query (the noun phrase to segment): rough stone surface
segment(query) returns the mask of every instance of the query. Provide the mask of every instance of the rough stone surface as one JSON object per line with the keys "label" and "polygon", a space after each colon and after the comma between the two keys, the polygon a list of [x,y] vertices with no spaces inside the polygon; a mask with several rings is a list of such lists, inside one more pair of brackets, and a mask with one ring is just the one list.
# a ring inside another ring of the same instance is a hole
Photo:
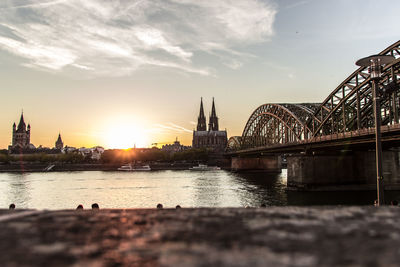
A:
{"label": "rough stone surface", "polygon": [[[287,155],[287,182],[289,187],[297,187],[305,189],[313,189],[313,187],[325,186],[354,185],[376,185],[376,174],[375,151],[351,151],[332,154],[318,154],[313,155],[299,154]],[[400,183],[400,152],[396,150],[383,150],[382,155],[383,172],[385,179],[385,185],[389,185],[396,188]]]}
{"label": "rough stone surface", "polygon": [[169,266],[398,266],[400,259],[400,207],[269,207],[265,208],[238,208],[176,209],[87,210],[79,211],[71,210],[31,212],[18,210],[12,211],[0,210],[0,258],[1,266]]}
{"label": "rough stone surface", "polygon": [[281,157],[279,156],[262,156],[264,157],[250,158],[245,158],[233,157],[231,160],[231,170],[236,171],[262,170],[268,172],[275,172],[280,173],[282,170],[282,166]]}

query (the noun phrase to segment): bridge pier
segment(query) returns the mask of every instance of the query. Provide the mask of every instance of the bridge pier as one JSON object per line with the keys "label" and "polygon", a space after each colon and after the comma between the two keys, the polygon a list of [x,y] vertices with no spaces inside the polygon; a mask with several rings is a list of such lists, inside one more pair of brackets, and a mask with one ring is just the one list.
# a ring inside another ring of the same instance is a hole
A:
{"label": "bridge pier", "polygon": [[231,171],[257,171],[276,172],[280,173],[282,168],[281,165],[281,157],[274,155],[267,155],[269,156],[251,157],[232,157],[231,162]]}
{"label": "bridge pier", "polygon": [[[312,155],[300,154],[296,154],[287,156],[287,182],[288,188],[301,189],[322,189],[325,187],[335,189],[337,186],[338,189],[343,188],[343,185],[354,186],[349,188],[356,190],[366,188],[374,189],[376,185],[375,151],[358,151],[356,152],[343,152],[339,154],[316,154]],[[400,189],[400,151],[396,150],[387,150],[383,152],[383,173],[385,189]]]}

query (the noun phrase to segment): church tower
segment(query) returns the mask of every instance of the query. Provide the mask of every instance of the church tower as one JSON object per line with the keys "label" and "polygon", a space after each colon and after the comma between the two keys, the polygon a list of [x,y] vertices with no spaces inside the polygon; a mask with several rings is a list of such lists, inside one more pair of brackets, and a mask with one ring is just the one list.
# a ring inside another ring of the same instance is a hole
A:
{"label": "church tower", "polygon": [[206,119],[204,113],[202,98],[201,97],[200,111],[198,119],[197,130],[198,131],[204,131],[208,130],[206,128]]}
{"label": "church tower", "polygon": [[63,141],[62,141],[60,133],[59,134],[57,141],[55,143],[55,148],[61,150],[63,147]]}
{"label": "church tower", "polygon": [[24,120],[23,113],[21,113],[21,115],[19,123],[17,127],[15,123],[13,124],[12,143],[12,148],[16,147],[23,148],[28,148],[30,143],[30,130],[31,128],[29,123],[27,128]]}
{"label": "church tower", "polygon": [[216,114],[214,99],[213,97],[212,108],[212,109],[209,121],[209,131],[219,131],[218,118]]}

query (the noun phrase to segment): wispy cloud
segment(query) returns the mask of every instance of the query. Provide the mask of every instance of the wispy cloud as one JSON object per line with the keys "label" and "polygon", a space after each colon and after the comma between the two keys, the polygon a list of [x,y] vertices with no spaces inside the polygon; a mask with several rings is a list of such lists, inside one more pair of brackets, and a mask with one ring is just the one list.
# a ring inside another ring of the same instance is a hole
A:
{"label": "wispy cloud", "polygon": [[251,56],[240,51],[246,45],[267,41],[274,34],[273,27],[277,7],[270,0],[201,0],[138,0],[134,1],[112,0],[67,0],[49,1],[24,0],[14,1],[8,0],[0,4],[0,48],[26,59],[25,66],[56,71],[74,71],[83,72],[93,75],[128,75],[143,65],[172,68],[188,73],[194,73],[202,75],[213,75],[212,69],[206,65],[199,65],[195,59],[202,53],[207,53],[223,64],[235,69],[241,66],[243,58]]}
{"label": "wispy cloud", "polygon": [[107,133],[103,132],[89,132],[91,133],[87,132],[73,132],[72,135],[81,136],[97,137],[101,137],[105,135]]}
{"label": "wispy cloud", "polygon": [[[0,4],[0,9],[4,9],[2,10],[9,9],[27,8],[32,7],[43,7],[56,4],[67,1],[68,0],[54,0],[52,1],[43,1],[39,2],[29,1],[19,1],[18,2],[19,3],[15,3],[16,1],[12,4],[8,3],[3,4],[5,3]],[[22,3],[23,4],[18,4],[20,3]]]}
{"label": "wispy cloud", "polygon": [[262,63],[269,68],[280,71],[287,71],[291,70],[291,68],[287,66],[283,65],[281,65],[278,63],[270,61],[266,61]]}
{"label": "wispy cloud", "polygon": [[307,4],[311,2],[311,0],[306,0],[300,1],[297,0],[293,1],[293,3],[291,3],[284,7],[287,9],[289,9],[293,8]]}
{"label": "wispy cloud", "polygon": [[277,71],[277,72],[285,74],[289,79],[293,79],[296,78],[295,72],[297,72],[291,67],[290,67],[283,65],[278,64],[274,62],[263,62],[263,64],[268,68]]}
{"label": "wispy cloud", "polygon": [[186,128],[170,122],[170,123],[166,124],[168,125],[162,124],[155,124],[155,127],[152,129],[159,132],[170,132],[183,133],[185,132],[192,133],[192,130],[190,130]]}
{"label": "wispy cloud", "polygon": [[173,123],[169,123],[171,126],[176,127],[174,128],[184,132],[188,132],[192,133],[192,130],[190,130],[184,127],[177,125]]}

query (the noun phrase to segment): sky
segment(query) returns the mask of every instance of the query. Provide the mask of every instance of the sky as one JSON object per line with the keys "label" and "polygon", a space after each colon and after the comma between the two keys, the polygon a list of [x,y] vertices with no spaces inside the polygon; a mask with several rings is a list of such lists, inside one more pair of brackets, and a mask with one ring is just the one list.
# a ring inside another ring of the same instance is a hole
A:
{"label": "sky", "polygon": [[5,148],[11,143],[13,122],[18,123],[22,109],[26,122],[31,124],[31,144],[53,147],[60,132],[65,145],[78,147],[101,145],[108,148],[148,147],[155,143],[159,145],[173,142],[176,138],[186,145],[191,145],[193,129],[196,125],[201,96],[207,117],[214,97],[220,128],[227,131],[229,136],[241,135],[248,118],[257,107],[266,103],[288,103],[321,102],[346,78],[356,69],[354,62],[360,58],[378,53],[400,39],[398,16],[400,0],[389,0],[198,0],[0,0],[0,148]]}

